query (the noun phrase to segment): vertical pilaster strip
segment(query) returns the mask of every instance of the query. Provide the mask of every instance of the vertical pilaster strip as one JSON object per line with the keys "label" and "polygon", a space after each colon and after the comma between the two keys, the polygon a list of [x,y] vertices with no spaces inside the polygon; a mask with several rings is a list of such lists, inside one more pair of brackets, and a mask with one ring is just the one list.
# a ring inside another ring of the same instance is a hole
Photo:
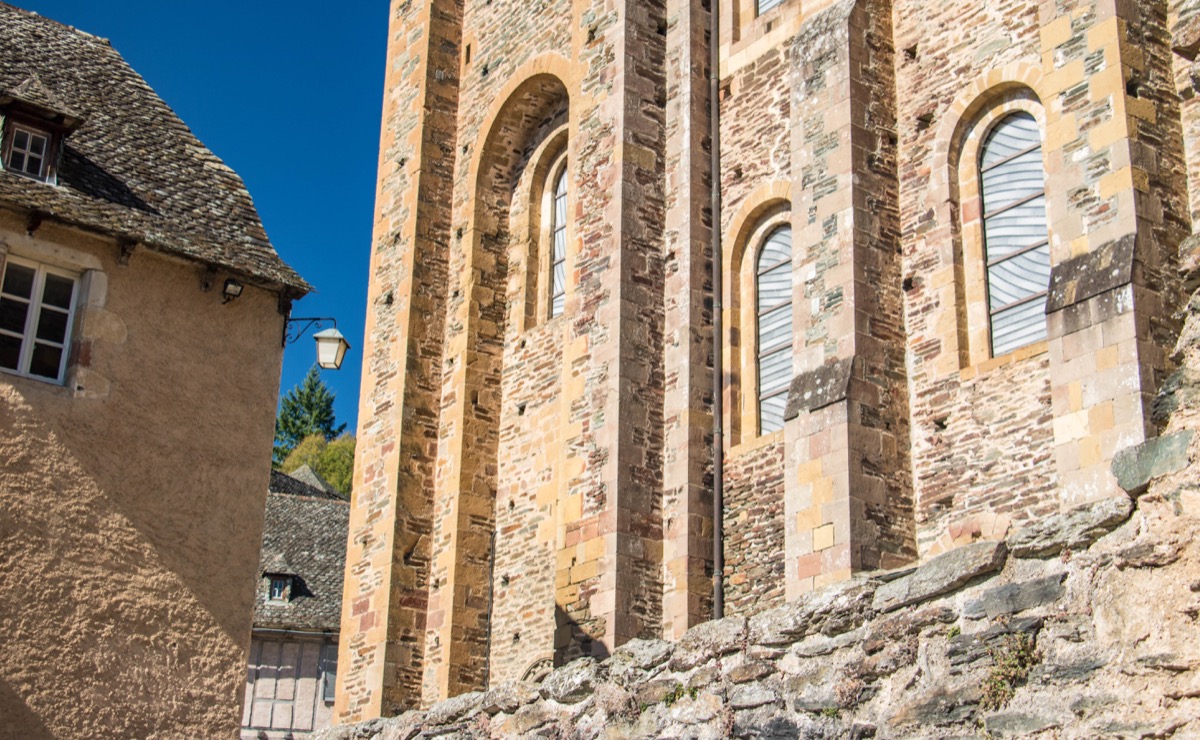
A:
{"label": "vertical pilaster strip", "polygon": [[339,664],[341,668],[335,710],[339,722],[346,723],[395,713],[419,701],[431,542],[429,538],[440,387],[449,214],[457,100],[457,47],[461,24],[461,3],[394,1],[391,5],[376,211],[354,489],[351,507]]}
{"label": "vertical pilaster strip", "polygon": [[711,174],[706,149],[708,138],[703,122],[708,114],[706,68],[708,12],[701,4],[685,0],[667,0],[666,216],[664,273],[665,327],[665,359],[664,538],[664,569],[663,634],[668,639],[678,639],[690,627],[703,621],[711,611],[712,514],[707,473],[711,458],[712,419],[711,314],[710,242],[711,216],[705,207]]}

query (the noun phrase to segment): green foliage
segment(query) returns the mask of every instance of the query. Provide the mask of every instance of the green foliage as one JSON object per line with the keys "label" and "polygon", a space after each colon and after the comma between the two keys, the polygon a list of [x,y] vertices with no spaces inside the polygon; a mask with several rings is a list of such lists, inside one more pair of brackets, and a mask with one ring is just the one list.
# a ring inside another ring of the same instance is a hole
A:
{"label": "green foliage", "polygon": [[310,436],[319,434],[327,441],[331,441],[343,434],[346,424],[337,425],[333,406],[335,395],[321,380],[318,368],[315,364],[309,371],[302,383],[285,394],[281,402],[277,418],[274,454],[274,461],[278,466],[289,456],[301,441]]}
{"label": "green foliage", "polygon": [[989,652],[994,664],[983,683],[982,707],[989,711],[1004,708],[1011,701],[1017,688],[1025,681],[1033,667],[1040,663],[1043,655],[1037,650],[1034,638],[1026,633],[1007,636],[1003,647],[990,649]]}
{"label": "green foliage", "polygon": [[839,708],[835,707],[826,707],[820,710],[820,714],[824,717],[834,719],[838,719],[840,716],[840,712]]}
{"label": "green foliage", "polygon": [[947,639],[954,639],[962,634],[960,625],[954,625],[949,628],[947,635]]}
{"label": "green foliage", "polygon": [[284,473],[291,473],[303,466],[307,465],[342,494],[347,496],[351,493],[356,439],[351,435],[344,435],[331,442],[326,440],[322,434],[313,434],[300,441],[279,466]]}

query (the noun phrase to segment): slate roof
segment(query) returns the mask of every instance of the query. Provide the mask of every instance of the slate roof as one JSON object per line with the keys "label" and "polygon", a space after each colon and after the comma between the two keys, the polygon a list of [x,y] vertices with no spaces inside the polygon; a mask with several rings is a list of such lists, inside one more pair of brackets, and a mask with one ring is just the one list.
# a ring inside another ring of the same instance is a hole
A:
{"label": "slate roof", "polygon": [[271,492],[267,497],[259,574],[275,573],[293,575],[292,598],[286,603],[270,602],[268,598],[269,578],[260,578],[256,596],[254,626],[260,628],[320,631],[339,631],[348,527],[349,503],[341,499]]}
{"label": "slate roof", "polygon": [[0,99],[15,98],[83,119],[82,125],[67,137],[56,187],[0,171],[0,204],[34,212],[74,226],[130,240],[152,249],[226,269],[298,298],[312,288],[275,253],[243,181],[201,142],[107,41],[0,1]]}

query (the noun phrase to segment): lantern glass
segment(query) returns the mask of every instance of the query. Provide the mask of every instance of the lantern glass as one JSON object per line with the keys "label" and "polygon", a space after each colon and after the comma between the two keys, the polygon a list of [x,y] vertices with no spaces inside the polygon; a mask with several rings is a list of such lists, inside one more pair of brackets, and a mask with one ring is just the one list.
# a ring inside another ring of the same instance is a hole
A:
{"label": "lantern glass", "polygon": [[315,334],[315,339],[317,346],[317,363],[322,368],[335,370],[340,369],[345,355],[350,346],[346,339],[335,327]]}

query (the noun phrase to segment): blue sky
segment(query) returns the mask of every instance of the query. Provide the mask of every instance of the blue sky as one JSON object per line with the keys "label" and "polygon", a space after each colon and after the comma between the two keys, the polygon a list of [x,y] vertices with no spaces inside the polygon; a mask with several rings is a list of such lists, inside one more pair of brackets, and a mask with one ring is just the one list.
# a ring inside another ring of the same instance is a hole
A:
{"label": "blue sky", "polygon": [[[278,253],[319,290],[295,305],[295,316],[333,316],[353,347],[340,372],[323,371],[323,379],[337,393],[336,416],[352,430],[356,425],[387,33],[388,7],[386,0],[353,0],[334,4],[312,0],[209,0],[203,3],[174,0],[11,0],[17,5],[109,40],[208,147],[244,178]],[[316,355],[312,340],[307,336],[286,350],[282,383],[283,392],[300,382]]]}

